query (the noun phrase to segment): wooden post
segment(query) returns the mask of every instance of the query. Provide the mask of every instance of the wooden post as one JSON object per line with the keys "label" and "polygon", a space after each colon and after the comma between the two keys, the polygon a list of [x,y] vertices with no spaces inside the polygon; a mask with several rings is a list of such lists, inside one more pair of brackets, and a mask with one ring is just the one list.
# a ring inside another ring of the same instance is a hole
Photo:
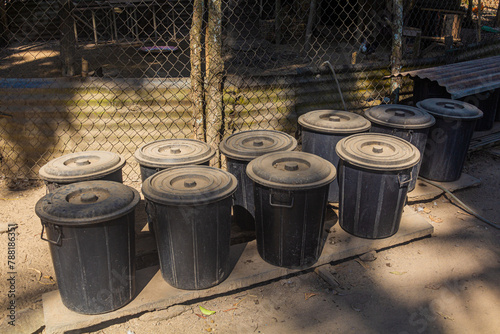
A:
{"label": "wooden post", "polygon": [[307,56],[309,56],[309,54],[311,47],[311,40],[313,29],[315,23],[316,13],[317,0],[312,0],[310,1],[309,12],[308,21],[307,23],[305,40],[304,45],[304,50]]}
{"label": "wooden post", "polygon": [[477,10],[478,8],[477,15],[477,41],[480,42],[481,42],[481,35],[482,17],[482,10],[481,8],[482,2],[483,1],[479,0],[478,1]]}
{"label": "wooden post", "polygon": [[204,0],[194,0],[193,7],[193,15],[190,33],[190,50],[191,72],[190,72],[192,96],[193,108],[193,129],[196,139],[204,141],[206,140],[205,133],[205,119],[204,115],[205,111],[204,96],[204,78],[202,64],[202,56],[203,46],[202,42],[203,38],[203,26]]}
{"label": "wooden post", "polygon": [[60,29],[61,38],[60,43],[60,55],[62,66],[62,76],[73,76],[79,73],[78,66],[76,66],[76,43],[74,30],[74,20],[72,10],[72,6],[71,1],[61,0],[60,16],[61,20]]}
{"label": "wooden post", "polygon": [[281,10],[282,12],[281,0],[276,0],[275,7],[275,43],[280,45],[281,41],[281,30],[282,24],[281,19],[282,21],[282,15]]}
{"label": "wooden post", "polygon": [[[391,63],[391,75],[396,75],[400,73],[402,68],[402,45],[403,23],[403,0],[393,0],[393,16],[394,14],[392,30],[393,36],[392,42]],[[399,97],[399,92],[401,85],[401,78],[395,77],[391,77],[391,103],[398,103]]]}
{"label": "wooden post", "polygon": [[[221,8],[222,0],[208,0],[208,20],[206,38],[206,92],[205,96],[206,102],[206,141],[217,151],[222,138],[224,126],[223,121],[224,110],[223,109],[223,87],[224,65],[222,57],[222,13]],[[220,159],[217,159],[217,167],[220,167]]]}

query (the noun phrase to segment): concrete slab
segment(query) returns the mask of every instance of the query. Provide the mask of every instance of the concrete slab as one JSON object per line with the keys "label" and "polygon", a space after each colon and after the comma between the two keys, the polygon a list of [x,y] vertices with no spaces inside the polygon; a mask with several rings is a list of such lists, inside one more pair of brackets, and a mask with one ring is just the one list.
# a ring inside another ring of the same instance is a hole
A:
{"label": "concrete slab", "polygon": [[[199,298],[214,296],[274,279],[300,271],[282,268],[271,265],[263,261],[257,252],[256,240],[248,243],[231,246],[231,260],[234,267],[230,275],[224,282],[217,286],[209,289],[196,291],[180,290],[172,287],[164,281],[157,266],[140,270],[136,273],[138,294],[128,305],[116,311],[99,315],[83,315],[70,311],[63,305],[58,291],[53,291],[43,295],[43,304],[46,333],[59,333],[86,328],[119,318],[136,315],[148,311],[166,309],[174,305]],[[400,229],[394,236],[385,239],[371,240],[363,239],[352,236],[343,231],[338,224],[334,225],[335,220],[326,222],[327,226],[332,226],[329,233],[325,233],[325,244],[322,254],[315,267],[354,256],[400,244],[432,234],[433,228],[425,219],[411,208],[407,207],[402,219]]]}
{"label": "concrete slab", "polygon": [[[418,180],[415,188],[412,192],[408,193],[408,202],[411,203],[430,200],[442,195],[444,191],[434,186],[424,182],[425,181]],[[480,180],[469,175],[464,173],[463,172],[459,180],[451,182],[435,182],[451,192],[472,187],[478,186],[482,183]]]}

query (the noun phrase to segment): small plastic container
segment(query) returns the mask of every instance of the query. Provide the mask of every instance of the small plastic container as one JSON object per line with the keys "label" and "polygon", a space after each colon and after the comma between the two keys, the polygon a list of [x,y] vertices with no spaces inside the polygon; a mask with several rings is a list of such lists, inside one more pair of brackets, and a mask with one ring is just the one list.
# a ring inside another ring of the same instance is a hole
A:
{"label": "small plastic container", "polygon": [[230,265],[229,258],[232,196],[236,190],[237,180],[232,174],[217,168],[206,166],[183,166],[168,169],[157,173],[148,178],[143,182],[142,191],[146,200],[148,218],[153,223],[158,251],[162,276],[164,280],[174,287],[179,289],[196,290],[209,288],[218,284],[227,278],[230,273]]}
{"label": "small plastic container", "polygon": [[293,152],[282,152],[270,153],[253,160],[248,164],[246,172],[249,177],[256,184],[254,189],[256,212],[256,235],[258,252],[265,261],[276,266],[295,269],[308,267],[312,265],[318,260],[324,245],[323,232],[330,183],[336,178],[336,170],[332,163],[316,155],[303,152],[291,151]]}
{"label": "small plastic container", "polygon": [[69,309],[75,312],[85,314],[98,314],[116,310],[131,301],[135,295],[135,235],[134,231],[135,209],[140,199],[140,194],[134,189],[117,182],[107,181],[85,181],[59,187],[39,200],[36,205],[35,212],[40,217],[42,225],[42,239],[49,242],[51,254],[62,302]]}
{"label": "small plastic container", "polygon": [[53,159],[39,169],[39,175],[45,182],[48,194],[61,186],[77,182],[96,180],[105,180],[123,183],[122,170],[127,161],[120,155],[112,152],[102,151],[86,151],[69,154]]}

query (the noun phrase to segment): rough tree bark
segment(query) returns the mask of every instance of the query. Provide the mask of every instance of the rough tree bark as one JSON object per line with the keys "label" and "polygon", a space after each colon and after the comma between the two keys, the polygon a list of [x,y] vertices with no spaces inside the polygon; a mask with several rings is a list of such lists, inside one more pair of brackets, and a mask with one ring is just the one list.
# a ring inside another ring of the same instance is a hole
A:
{"label": "rough tree bark", "polygon": [[203,26],[204,4],[204,0],[194,0],[193,7],[193,13],[192,24],[190,32],[190,49],[191,71],[190,73],[191,81],[193,108],[193,118],[194,122],[193,126],[195,138],[202,141],[206,141],[204,126],[205,128],[204,119],[205,107],[204,98],[204,81],[202,53],[203,51]]}
{"label": "rough tree bark", "polygon": [[[222,58],[222,40],[221,27],[222,17],[221,6],[222,0],[208,0],[208,21],[206,35],[206,95],[206,141],[212,145],[217,151],[221,140],[224,125],[223,122],[223,80],[224,64]],[[218,159],[218,167],[220,167],[220,159]]]}
{"label": "rough tree bark", "polygon": [[60,57],[62,64],[62,76],[73,76],[80,73],[81,68],[79,69],[76,62],[76,41],[73,29],[74,23],[74,19],[72,15],[72,2],[65,0],[60,0],[61,9],[59,13],[61,19],[60,30],[61,37],[60,44]]}
{"label": "rough tree bark", "polygon": [[[402,68],[402,44],[403,22],[403,0],[393,0],[393,22],[392,29],[393,37],[392,42],[391,65],[391,74],[395,75],[400,73]],[[391,80],[391,103],[398,103],[399,97],[399,90],[401,86],[401,78],[393,77]]]}

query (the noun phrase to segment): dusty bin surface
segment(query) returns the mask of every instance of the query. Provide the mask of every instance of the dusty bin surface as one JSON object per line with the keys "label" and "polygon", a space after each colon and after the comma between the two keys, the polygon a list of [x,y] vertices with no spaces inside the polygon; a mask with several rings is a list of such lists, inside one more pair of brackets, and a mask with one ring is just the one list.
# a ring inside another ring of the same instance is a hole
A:
{"label": "dusty bin surface", "polygon": [[[300,116],[298,122],[302,127],[302,151],[315,154],[329,161],[337,168],[338,166],[339,158],[335,151],[336,144],[342,139],[352,134],[369,131],[371,125],[369,121],[363,117],[354,113],[350,112],[334,110],[315,110]],[[338,182],[332,182],[330,185],[328,199],[329,202],[339,202],[339,191]]]}
{"label": "dusty bin surface", "polygon": [[436,181],[447,182],[455,181],[460,178],[470,142],[473,134],[476,122],[483,114],[481,110],[474,106],[465,102],[453,100],[435,98],[421,101],[417,103],[417,107],[422,109],[431,114],[435,117],[436,123],[430,128],[421,167],[419,174],[425,178]]}
{"label": "dusty bin surface", "polygon": [[232,174],[219,169],[207,166],[184,166],[171,168],[157,173],[145,180],[143,184],[142,191],[146,199],[148,218],[153,222],[159,257],[161,270],[164,280],[174,287],[181,289],[194,290],[204,289],[217,285],[226,279],[230,273],[229,253],[230,247],[230,233],[232,196],[237,186],[237,180]]}
{"label": "dusty bin surface", "polygon": [[134,210],[140,199],[139,193],[134,189],[119,183],[110,181],[87,181],[63,186],[46,195],[37,202],[35,210],[42,222],[42,239],[48,241],[62,302],[70,310],[84,314],[97,314],[113,311],[123,306],[133,299],[135,292],[135,257]]}
{"label": "dusty bin surface", "polygon": [[[433,116],[421,109],[409,106],[394,104],[396,105],[381,105],[373,107],[365,111],[365,117],[369,119],[372,123],[372,127],[369,132],[378,133],[383,133],[396,136],[406,140],[417,147],[422,157],[424,153],[429,129],[436,122]],[[411,173],[412,179],[408,187],[408,192],[412,191],[415,187],[420,169],[422,160],[414,166]]]}
{"label": "dusty bin surface", "polygon": [[352,135],[342,140],[337,145],[336,150],[341,160],[339,166],[340,201],[339,206],[339,224],[347,232],[355,236],[372,239],[390,237],[398,231],[411,177],[411,169],[420,161],[420,153],[416,147],[403,139],[390,135],[374,133]]}
{"label": "dusty bin surface", "polygon": [[77,182],[96,180],[105,180],[118,182],[122,183],[122,170],[127,161],[120,155],[112,152],[102,151],[87,151],[83,152],[76,152],[59,157],[52,160],[40,168],[39,174],[41,179],[43,179],[47,188],[47,192],[51,192],[61,186]]}
{"label": "dusty bin surface", "polygon": [[215,151],[208,143],[193,139],[164,139],[145,144],[137,149],[134,156],[140,166],[141,178],[143,181],[155,173],[168,168],[187,165],[208,165],[209,161],[215,156]]}
{"label": "dusty bin surface", "polygon": [[247,175],[255,182],[256,228],[257,248],[260,255],[265,261],[276,266],[295,269],[309,267],[318,260],[324,245],[322,234],[326,212],[329,184],[336,178],[336,169],[330,162],[318,156],[309,153],[292,151],[272,153],[256,158],[247,165]]}
{"label": "dusty bin surface", "polygon": [[232,135],[223,140],[220,145],[220,149],[227,159],[227,170],[237,178],[238,182],[238,187],[234,196],[235,200],[233,210],[235,222],[244,230],[255,230],[255,210],[253,182],[248,177],[246,173],[246,167],[250,161],[262,155],[274,152],[285,151],[293,151],[297,146],[297,142],[295,138],[283,132],[271,130],[253,130],[239,132]]}

